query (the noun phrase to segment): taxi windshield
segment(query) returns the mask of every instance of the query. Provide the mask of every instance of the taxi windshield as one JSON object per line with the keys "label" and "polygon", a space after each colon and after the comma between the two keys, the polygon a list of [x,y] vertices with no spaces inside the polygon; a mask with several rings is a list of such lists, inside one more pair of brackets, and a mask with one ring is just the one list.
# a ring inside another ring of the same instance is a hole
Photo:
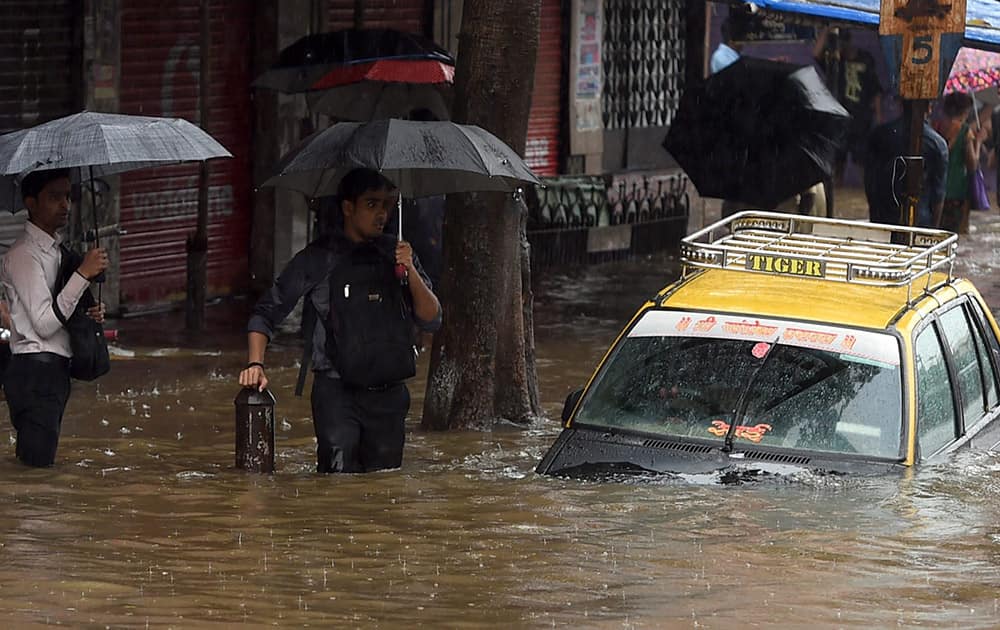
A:
{"label": "taxi windshield", "polygon": [[575,415],[574,423],[642,432],[667,437],[696,438],[722,442],[735,421],[734,442],[738,448],[754,445],[898,459],[901,445],[901,381],[898,344],[890,334],[776,320],[757,320],[670,311],[650,311],[635,325],[603,367]]}

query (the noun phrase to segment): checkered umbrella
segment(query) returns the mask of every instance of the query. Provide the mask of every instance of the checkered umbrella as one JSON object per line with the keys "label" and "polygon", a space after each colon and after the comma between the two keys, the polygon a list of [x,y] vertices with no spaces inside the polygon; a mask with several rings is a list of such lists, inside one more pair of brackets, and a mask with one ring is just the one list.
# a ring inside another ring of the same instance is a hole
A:
{"label": "checkered umbrella", "polygon": [[232,156],[224,147],[199,127],[183,119],[136,116],[85,111],[30,128],[0,136],[0,175],[22,175],[34,170],[91,166],[95,176],[104,176],[157,165]]}
{"label": "checkered umbrella", "polygon": [[231,153],[201,128],[185,120],[91,112],[87,111],[0,136],[0,208],[15,212],[20,210],[20,201],[16,192],[18,180],[32,171],[65,168],[86,170],[76,174],[80,178],[105,176],[148,167],[222,157],[232,157]]}

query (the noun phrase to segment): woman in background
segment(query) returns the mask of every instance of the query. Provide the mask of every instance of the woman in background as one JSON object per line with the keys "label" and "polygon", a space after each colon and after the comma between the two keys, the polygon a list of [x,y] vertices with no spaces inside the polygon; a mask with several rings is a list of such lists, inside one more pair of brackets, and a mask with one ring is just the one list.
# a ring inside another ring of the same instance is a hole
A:
{"label": "woman in background", "polygon": [[947,142],[949,150],[949,159],[946,180],[944,205],[940,228],[966,235],[969,230],[969,173],[976,169],[981,147],[982,129],[978,135],[971,129],[968,120],[974,102],[970,95],[962,92],[953,92],[944,96],[940,116],[934,120],[933,127]]}

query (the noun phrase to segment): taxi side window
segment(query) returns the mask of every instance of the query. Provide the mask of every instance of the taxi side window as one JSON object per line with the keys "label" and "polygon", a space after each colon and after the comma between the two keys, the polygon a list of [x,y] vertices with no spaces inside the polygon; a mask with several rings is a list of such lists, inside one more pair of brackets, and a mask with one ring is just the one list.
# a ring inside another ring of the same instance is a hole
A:
{"label": "taxi side window", "polygon": [[1000,360],[1000,345],[992,328],[985,316],[981,306],[976,300],[969,300],[968,305],[970,318],[974,323],[973,328],[975,341],[980,354],[987,397],[987,408],[992,409],[1000,402],[1000,390],[998,390],[998,360]]}
{"label": "taxi side window", "polygon": [[982,417],[986,409],[984,390],[984,377],[981,360],[985,359],[976,343],[970,321],[963,307],[958,306],[943,313],[940,317],[940,325],[952,358],[958,380],[963,410],[964,426],[969,427]]}
{"label": "taxi side window", "polygon": [[920,332],[915,341],[917,404],[917,435],[922,456],[927,457],[948,444],[956,438],[957,416],[952,393],[952,382],[941,343],[935,325],[930,325]]}

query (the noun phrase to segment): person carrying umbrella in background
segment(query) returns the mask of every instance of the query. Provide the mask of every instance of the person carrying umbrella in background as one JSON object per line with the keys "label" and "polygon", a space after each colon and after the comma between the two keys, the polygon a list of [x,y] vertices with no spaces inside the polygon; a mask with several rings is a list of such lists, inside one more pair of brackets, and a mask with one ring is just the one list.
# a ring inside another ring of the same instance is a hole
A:
{"label": "person carrying umbrella in background", "polygon": [[710,73],[713,74],[717,73],[739,60],[741,45],[735,41],[734,27],[731,19],[727,17],[722,23],[720,28],[722,41],[710,57]]}
{"label": "person carrying umbrella in background", "polygon": [[[66,314],[72,313],[95,277],[108,268],[108,256],[103,248],[95,247],[88,252],[63,286],[57,286],[62,259],[59,231],[67,225],[71,204],[70,199],[71,183],[68,169],[54,169],[31,172],[20,183],[23,200],[29,214],[23,233],[3,257],[0,276],[9,301],[12,357],[4,384],[11,421],[17,433],[16,456],[27,465],[40,467],[53,465],[58,442],[63,414],[70,394],[70,336],[54,309]],[[104,304],[98,304],[88,309],[87,314],[100,324],[104,319]]]}
{"label": "person carrying umbrella in background", "polygon": [[748,208],[773,209],[784,206],[794,197],[793,211],[806,211],[825,195],[814,187],[829,177],[845,131],[850,121],[849,114],[826,87],[815,68],[744,56],[703,82],[686,87],[676,115],[663,144],[691,180],[701,196],[724,199],[722,215]]}
{"label": "person carrying umbrella in background", "polygon": [[315,371],[311,399],[317,446],[317,472],[362,472],[401,467],[405,437],[404,421],[411,401],[404,381],[416,374],[413,327],[434,332],[441,324],[441,307],[409,243],[383,232],[392,208],[398,204],[397,186],[374,169],[356,168],[344,175],[339,184],[338,195],[344,228],[322,236],[298,253],[283,270],[272,288],[256,304],[248,325],[248,365],[239,373],[239,385],[265,390],[268,383],[264,365],[265,349],[278,325],[305,297],[304,321],[314,321],[311,334],[307,336],[300,386],[310,360]]}

